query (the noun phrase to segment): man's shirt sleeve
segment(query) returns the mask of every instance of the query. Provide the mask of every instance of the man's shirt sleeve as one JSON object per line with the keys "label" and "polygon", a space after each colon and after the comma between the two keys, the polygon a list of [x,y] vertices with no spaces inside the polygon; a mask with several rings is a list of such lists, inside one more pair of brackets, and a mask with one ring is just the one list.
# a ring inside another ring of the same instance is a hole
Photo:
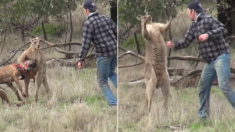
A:
{"label": "man's shirt sleeve", "polygon": [[192,24],[189,29],[184,37],[185,38],[180,39],[182,40],[176,41],[174,42],[175,46],[174,48],[177,50],[180,49],[188,47],[195,38],[193,33],[192,26]]}
{"label": "man's shirt sleeve", "polygon": [[86,23],[84,23],[83,30],[83,38],[81,52],[79,58],[80,61],[84,61],[85,58],[88,52],[90,45],[92,37],[92,33],[93,31],[91,27]]}
{"label": "man's shirt sleeve", "polygon": [[209,17],[206,19],[206,23],[207,21],[209,25],[210,23],[210,27],[212,30],[208,32],[209,38],[212,39],[213,39],[221,37],[227,33],[227,30],[223,24],[215,19],[216,18],[210,17]]}

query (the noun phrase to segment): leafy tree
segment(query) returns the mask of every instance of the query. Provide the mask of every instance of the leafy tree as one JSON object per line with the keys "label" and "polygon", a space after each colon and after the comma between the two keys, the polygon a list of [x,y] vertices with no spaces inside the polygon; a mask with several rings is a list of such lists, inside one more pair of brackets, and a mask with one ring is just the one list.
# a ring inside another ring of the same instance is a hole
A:
{"label": "leafy tree", "polygon": [[165,15],[164,15],[166,11],[165,9],[167,2],[171,1],[169,0],[165,1],[155,0],[119,0],[118,3],[118,8],[119,24],[123,25],[124,24],[128,23],[132,25],[140,24],[138,23],[140,22],[136,20],[136,17],[140,15],[143,15],[148,14],[152,16],[154,22],[160,19],[165,17]]}
{"label": "leafy tree", "polygon": [[1,27],[7,27],[9,26],[20,25],[24,22],[26,18],[29,19],[34,17],[35,16],[42,18],[42,17],[55,16],[64,12],[66,12],[68,11],[67,4],[69,2],[73,3],[72,9],[76,9],[76,2],[80,1],[78,0],[13,0],[15,1],[9,0],[3,0],[1,1],[0,2],[0,13]]}
{"label": "leafy tree", "polygon": [[118,14],[119,34],[119,43],[121,43],[129,36],[131,32],[128,32],[135,27],[139,27],[140,25],[140,21],[135,18],[139,16],[139,15],[143,15],[148,14],[152,16],[152,20],[156,22],[167,22],[164,20],[168,19],[168,15],[176,14],[175,6],[179,3],[174,0],[128,0],[118,0]]}

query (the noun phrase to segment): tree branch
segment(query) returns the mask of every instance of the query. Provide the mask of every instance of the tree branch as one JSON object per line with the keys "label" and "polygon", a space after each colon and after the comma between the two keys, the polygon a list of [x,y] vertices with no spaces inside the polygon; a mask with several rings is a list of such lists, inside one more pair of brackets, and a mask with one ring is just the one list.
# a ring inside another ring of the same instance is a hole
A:
{"label": "tree branch", "polygon": [[124,54],[119,57],[120,58],[121,58],[126,55],[129,54],[130,54],[142,60],[145,60],[145,57],[140,55],[136,53],[126,49],[120,46],[119,47],[119,48],[127,52],[124,53]]}
{"label": "tree branch", "polygon": [[73,55],[77,57],[79,56],[79,53],[72,52],[70,51],[66,51],[61,49],[57,47],[55,48],[57,52],[58,50],[58,52],[69,56],[73,56]]}
{"label": "tree branch", "polygon": [[4,65],[9,61],[15,56],[17,52],[27,45],[31,43],[32,42],[27,42],[27,43],[18,49],[14,51],[13,55],[3,62],[0,62],[0,66],[3,66]]}
{"label": "tree branch", "polygon": [[200,68],[199,70],[195,70],[184,76],[179,79],[175,82],[174,81],[173,86],[177,84],[178,82],[187,77],[189,77],[195,75],[196,75],[202,72],[202,70]]}
{"label": "tree branch", "polygon": [[117,67],[119,68],[124,68],[131,67],[139,65],[144,64],[144,62],[139,62],[141,63],[138,63],[130,65],[123,65]]}
{"label": "tree branch", "polygon": [[198,58],[191,56],[171,56],[167,58],[170,60],[188,60],[197,61],[204,62],[204,60],[200,58]]}

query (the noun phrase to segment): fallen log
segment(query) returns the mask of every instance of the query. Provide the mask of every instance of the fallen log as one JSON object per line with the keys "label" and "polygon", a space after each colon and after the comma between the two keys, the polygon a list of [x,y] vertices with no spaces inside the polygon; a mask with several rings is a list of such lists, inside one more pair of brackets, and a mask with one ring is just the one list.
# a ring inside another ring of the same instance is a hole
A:
{"label": "fallen log", "polygon": [[78,57],[79,55],[80,54],[76,52],[66,51],[61,49],[57,47],[55,48],[57,52],[70,56]]}
{"label": "fallen log", "polygon": [[[77,69],[78,59],[79,58],[66,59],[62,58],[58,59],[60,58],[55,58],[51,59],[47,61],[46,60],[46,65],[48,68],[52,68],[56,66],[61,66],[72,67],[76,67]],[[85,62],[83,66],[83,68],[89,67],[93,67],[96,63],[95,62],[96,56],[95,54],[91,54],[89,55],[85,58]]]}
{"label": "fallen log", "polygon": [[144,62],[139,62],[141,63],[138,63],[130,65],[121,65],[117,67],[119,68],[124,68],[131,67],[139,65],[144,64]]}
{"label": "fallen log", "polygon": [[[192,86],[196,86],[198,83],[202,70],[203,69],[200,69],[192,71],[184,69],[175,69],[169,68],[168,71],[170,75],[170,73],[175,76],[180,75],[184,75],[177,80],[173,82],[172,78],[171,81],[171,85],[174,86],[178,87],[181,86],[185,83],[184,85],[187,87]],[[118,84],[124,85],[122,84],[134,85],[144,83],[144,77],[140,77],[142,78],[135,79],[127,82],[121,82]],[[231,67],[230,68],[230,72],[233,74],[235,74],[235,68]],[[213,83],[213,85],[218,85],[218,81],[216,80],[214,80]],[[190,79],[184,82],[183,82],[182,81],[186,79],[188,79],[186,78]],[[182,82],[183,83],[180,86],[180,84],[179,84],[181,81]],[[178,73],[179,74],[174,74],[174,73]],[[180,72],[177,72],[178,71]]]}
{"label": "fallen log", "polygon": [[174,87],[177,83],[185,78],[193,76],[200,74],[201,74],[202,70],[200,68],[199,70],[195,70],[182,77],[175,82],[174,81],[173,85]]}

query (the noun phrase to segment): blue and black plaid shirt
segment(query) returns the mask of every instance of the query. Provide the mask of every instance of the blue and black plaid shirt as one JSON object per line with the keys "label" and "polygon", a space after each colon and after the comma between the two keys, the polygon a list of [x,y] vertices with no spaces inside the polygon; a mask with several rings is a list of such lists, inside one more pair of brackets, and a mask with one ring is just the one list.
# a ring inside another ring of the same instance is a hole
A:
{"label": "blue and black plaid shirt", "polygon": [[117,27],[116,25],[110,18],[100,14],[96,12],[95,12],[88,16],[88,17],[84,24],[83,29],[83,40],[81,52],[79,56],[79,61],[84,60],[88,52],[91,42],[94,44],[95,51],[97,56],[102,56],[106,57],[116,55],[117,53],[117,42],[116,38],[117,32]]}
{"label": "blue and black plaid shirt", "polygon": [[[208,63],[209,63],[215,60],[220,55],[224,53],[229,53],[229,47],[227,43],[225,41],[223,37],[227,32],[227,31],[224,25],[211,16],[204,13],[203,13],[198,16],[197,21],[193,22],[192,23],[184,38],[178,41],[174,42],[176,50],[184,48],[190,45],[190,44],[195,38],[197,41],[198,47],[201,53],[204,60]],[[205,33],[209,34],[209,37],[207,41],[201,42],[199,41],[199,37],[201,34],[205,34]]]}

